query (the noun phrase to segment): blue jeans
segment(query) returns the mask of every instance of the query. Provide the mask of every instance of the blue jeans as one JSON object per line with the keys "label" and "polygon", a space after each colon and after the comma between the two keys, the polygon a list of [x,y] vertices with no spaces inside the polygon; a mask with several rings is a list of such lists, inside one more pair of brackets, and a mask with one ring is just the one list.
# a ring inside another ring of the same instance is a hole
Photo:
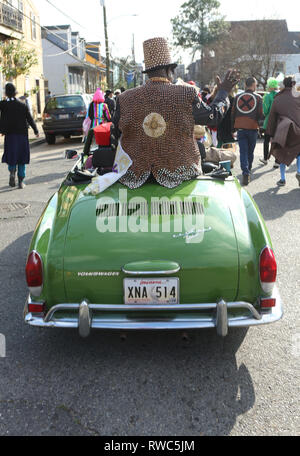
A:
{"label": "blue jeans", "polygon": [[237,135],[240,151],[240,158],[241,168],[244,175],[249,175],[252,168],[254,157],[254,152],[258,136],[258,130],[250,130],[242,129],[238,131]]}
{"label": "blue jeans", "polygon": [[21,178],[25,178],[26,174],[26,165],[19,164],[15,166],[8,166],[8,168],[9,172],[12,172],[16,171],[16,167],[18,167],[18,177]]}
{"label": "blue jeans", "polygon": [[[281,180],[284,181],[286,180],[286,170],[287,166],[284,164],[280,164],[280,170]],[[300,174],[300,153],[297,158],[297,174]]]}

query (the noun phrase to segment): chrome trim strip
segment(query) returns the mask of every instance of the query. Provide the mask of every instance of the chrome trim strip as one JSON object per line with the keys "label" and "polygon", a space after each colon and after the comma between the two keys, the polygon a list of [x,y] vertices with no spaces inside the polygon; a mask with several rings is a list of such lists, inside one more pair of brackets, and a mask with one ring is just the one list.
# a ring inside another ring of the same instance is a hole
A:
{"label": "chrome trim strip", "polygon": [[179,272],[181,268],[179,267],[177,268],[172,270],[154,271],[129,271],[123,268],[122,267],[122,272],[128,275],[135,276],[146,276],[150,275],[158,276],[163,275],[161,276],[175,274]]}
{"label": "chrome trim strip", "polygon": [[[243,306],[242,307],[249,310],[253,315],[253,317],[257,320],[261,320],[262,318],[262,316],[256,309],[253,305],[245,302],[243,302]],[[228,304],[228,308],[235,309],[241,308],[238,302],[236,303],[230,303]]]}
{"label": "chrome trim strip", "polygon": [[[273,323],[280,320],[283,315],[282,303],[279,292],[276,286],[273,295],[269,297],[276,299],[276,306],[266,310],[262,310],[260,314],[252,304],[244,302],[236,302],[226,303],[223,299],[217,303],[177,305],[150,305],[144,306],[140,305],[130,306],[105,304],[101,305],[95,304],[89,304],[86,300],[79,304],[62,304],[54,306],[48,313],[44,319],[40,316],[28,313],[28,305],[31,301],[30,295],[24,307],[24,318],[25,322],[32,326],[43,327],[72,328],[79,328],[82,336],[87,337],[91,329],[132,330],[163,330],[213,328],[217,328],[218,333],[222,336],[226,335],[229,327],[246,327]],[[126,314],[137,311],[154,311],[160,310],[176,312],[207,310],[213,311],[210,316],[200,314],[196,317],[190,318],[175,315],[169,319],[148,321],[141,318],[137,320],[131,320]],[[228,317],[228,309],[248,309],[253,316],[245,317]],[[78,315],[61,319],[55,319],[54,316],[57,311],[73,310],[78,311]],[[105,312],[122,312],[123,315],[118,319],[112,319],[108,316],[105,316]],[[103,312],[101,316],[93,315],[93,311],[99,311]]]}
{"label": "chrome trim strip", "polygon": [[52,307],[48,313],[47,314],[44,320],[46,322],[44,323],[48,323],[52,320],[54,313],[60,310],[79,310],[80,305],[78,304],[67,304],[65,305],[59,305]]}

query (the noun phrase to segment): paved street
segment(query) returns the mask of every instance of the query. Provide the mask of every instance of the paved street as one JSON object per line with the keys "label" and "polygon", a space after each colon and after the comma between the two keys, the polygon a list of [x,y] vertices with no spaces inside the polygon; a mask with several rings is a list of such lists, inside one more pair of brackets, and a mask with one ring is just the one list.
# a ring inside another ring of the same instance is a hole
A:
{"label": "paved street", "polygon": [[[262,155],[262,143],[257,146],[253,180],[249,188],[264,216],[273,241],[279,267],[279,286],[285,310],[284,319],[276,324],[243,330],[231,330],[228,337],[224,340],[216,336],[215,331],[207,330],[189,333],[189,340],[183,340],[180,333],[130,333],[124,341],[118,333],[93,332],[88,340],[81,340],[76,331],[33,329],[23,323],[23,309],[27,293],[24,272],[27,249],[36,224],[47,201],[56,190],[73,162],[64,158],[65,148],[81,148],[80,140],[59,140],[55,146],[42,145],[32,150],[32,162],[28,170],[26,190],[8,188],[8,173],[5,165],[0,165],[0,332],[6,338],[6,357],[0,358],[0,435],[157,435],[178,435],[182,436],[211,435],[251,436],[262,435],[296,435],[300,432],[299,411],[299,374],[300,340],[299,314],[300,292],[300,189],[295,178],[296,168],[294,163],[288,170],[286,188],[278,188],[279,170],[273,170],[273,163],[264,167],[257,161]],[[28,212],[20,211],[17,217],[11,218],[1,205],[12,202],[30,204]]]}

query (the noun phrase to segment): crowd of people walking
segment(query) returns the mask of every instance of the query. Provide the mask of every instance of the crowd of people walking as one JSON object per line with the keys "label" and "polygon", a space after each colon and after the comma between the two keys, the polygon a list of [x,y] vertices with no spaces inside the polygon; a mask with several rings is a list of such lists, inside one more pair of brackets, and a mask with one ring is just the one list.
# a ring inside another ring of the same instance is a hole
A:
{"label": "crowd of people walking", "polygon": [[[236,86],[227,91],[227,108],[222,108],[224,112],[218,116],[218,122],[209,122],[209,117],[206,125],[211,137],[212,146],[221,149],[227,145],[237,143],[239,147],[240,165],[242,173],[241,185],[246,186],[250,183],[254,158],[254,154],[262,121],[264,130],[263,157],[258,160],[263,165],[267,165],[272,155],[275,159],[274,168],[280,168],[280,179],[277,183],[278,186],[286,186],[286,169],[295,159],[297,163],[296,177],[300,185],[300,88],[296,89],[296,81],[294,76],[286,76],[283,81],[283,88],[279,87],[278,81],[274,78],[270,78],[267,83],[267,91],[263,97],[257,93],[257,80],[253,77],[247,78],[245,82],[245,90],[238,91]],[[13,84],[9,83],[5,86],[6,100],[0,101],[0,132],[4,137],[4,151],[2,162],[8,164],[9,178],[9,186],[16,187],[16,173],[18,177],[18,185],[20,189],[25,187],[26,166],[30,161],[30,153],[28,137],[28,126],[32,128],[36,136],[40,135],[33,119],[26,101],[17,99],[16,89]],[[125,89],[104,92],[98,88],[89,107],[83,128],[86,138],[90,130],[104,123],[112,122],[118,126],[120,122],[120,106],[125,98],[121,95]],[[212,87],[204,86],[197,96],[201,101],[201,107],[206,106],[205,113],[214,112],[215,108],[220,102],[220,83]],[[156,81],[155,77],[163,80],[163,76],[154,76],[151,80]],[[195,82],[191,81],[187,85],[194,86]],[[191,160],[186,155],[186,164]],[[201,152],[202,160],[204,155],[202,146]],[[199,146],[201,141],[197,138]]]}
{"label": "crowd of people walking", "polygon": [[[263,97],[257,93],[257,80],[250,76],[245,83],[245,90],[237,94],[232,91],[229,95],[230,106],[225,117],[216,129],[219,149],[226,144],[237,142],[239,147],[240,163],[242,174],[242,185],[247,186],[251,180],[252,168],[258,137],[262,121],[264,138],[263,149],[263,157],[259,159],[260,163],[267,165],[272,155],[275,159],[274,168],[280,168],[280,179],[277,183],[278,186],[286,186],[286,169],[296,158],[297,162],[297,170],[296,177],[300,186],[300,87],[296,88],[296,80],[294,76],[286,76],[283,81],[281,89],[277,79],[270,77],[267,82],[267,91]],[[201,93],[202,98],[208,105],[214,96],[214,90],[205,85]],[[213,146],[215,145],[214,130],[211,129]]]}

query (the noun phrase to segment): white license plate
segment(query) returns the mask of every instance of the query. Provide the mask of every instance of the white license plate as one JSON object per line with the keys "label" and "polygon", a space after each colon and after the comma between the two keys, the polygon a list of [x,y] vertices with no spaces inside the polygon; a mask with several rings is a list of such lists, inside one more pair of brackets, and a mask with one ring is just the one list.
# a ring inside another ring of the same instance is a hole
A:
{"label": "white license plate", "polygon": [[61,114],[60,116],[59,114],[59,119],[68,119],[69,118],[69,114]]}
{"label": "white license plate", "polygon": [[179,278],[160,279],[162,278],[154,279],[142,279],[124,279],[124,300],[126,305],[137,304],[179,304]]}

